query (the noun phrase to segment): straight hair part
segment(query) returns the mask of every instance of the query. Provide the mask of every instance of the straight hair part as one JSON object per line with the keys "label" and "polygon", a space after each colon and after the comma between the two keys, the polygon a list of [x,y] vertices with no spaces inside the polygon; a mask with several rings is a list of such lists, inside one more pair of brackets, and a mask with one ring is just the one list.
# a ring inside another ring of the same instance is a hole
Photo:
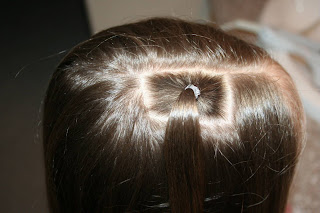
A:
{"label": "straight hair part", "polygon": [[[45,99],[43,122],[43,136],[47,189],[50,212],[58,213],[81,212],[111,212],[149,212],[196,213],[200,212],[225,213],[284,213],[290,187],[305,135],[305,117],[299,97],[291,78],[277,62],[273,61],[265,51],[225,33],[217,27],[168,18],[154,18],[111,28],[98,33],[72,49],[59,65],[50,82]],[[186,87],[191,84],[196,86],[202,93],[196,98],[192,89]]]}

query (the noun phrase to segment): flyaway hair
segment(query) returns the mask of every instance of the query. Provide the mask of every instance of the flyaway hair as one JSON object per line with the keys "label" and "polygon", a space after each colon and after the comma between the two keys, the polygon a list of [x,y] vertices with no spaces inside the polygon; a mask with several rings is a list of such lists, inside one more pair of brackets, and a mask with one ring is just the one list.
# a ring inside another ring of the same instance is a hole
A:
{"label": "flyaway hair", "polygon": [[[277,62],[273,61],[265,51],[225,33],[217,27],[167,18],[154,18],[134,23],[115,27],[102,31],[72,49],[62,61],[53,75],[48,88],[44,106],[43,133],[47,188],[50,212],[55,213],[77,212],[82,213],[154,212],[191,213],[205,212],[220,213],[284,213],[290,187],[299,155],[304,141],[304,115],[298,94],[290,77]],[[187,86],[192,85],[199,89],[200,95],[195,94],[196,90]]]}

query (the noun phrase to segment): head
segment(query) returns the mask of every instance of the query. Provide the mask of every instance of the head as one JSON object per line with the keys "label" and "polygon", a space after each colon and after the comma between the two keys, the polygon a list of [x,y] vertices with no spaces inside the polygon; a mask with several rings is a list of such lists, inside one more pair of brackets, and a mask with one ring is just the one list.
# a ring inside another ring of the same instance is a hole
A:
{"label": "head", "polygon": [[[46,96],[44,110],[44,146],[49,204],[52,212],[240,212],[283,213],[293,175],[304,137],[304,116],[301,104],[294,85],[289,75],[263,50],[227,34],[216,27],[171,19],[156,18],[131,24],[111,28],[99,33],[72,49],[59,65],[52,78]],[[196,98],[193,90],[185,87],[191,84],[200,89],[200,95]]]}

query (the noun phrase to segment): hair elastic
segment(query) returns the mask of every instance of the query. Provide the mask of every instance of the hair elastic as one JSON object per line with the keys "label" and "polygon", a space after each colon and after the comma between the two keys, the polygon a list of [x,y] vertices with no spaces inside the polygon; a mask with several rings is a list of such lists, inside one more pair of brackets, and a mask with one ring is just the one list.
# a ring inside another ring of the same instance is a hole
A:
{"label": "hair elastic", "polygon": [[198,98],[200,94],[200,89],[194,85],[193,84],[189,84],[185,89],[185,90],[190,89],[192,89],[194,93],[196,99],[198,99]]}

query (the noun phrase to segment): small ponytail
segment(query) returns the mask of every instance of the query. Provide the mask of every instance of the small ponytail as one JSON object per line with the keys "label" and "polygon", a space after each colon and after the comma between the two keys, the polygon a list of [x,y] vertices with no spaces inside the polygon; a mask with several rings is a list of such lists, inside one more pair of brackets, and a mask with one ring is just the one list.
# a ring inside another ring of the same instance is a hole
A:
{"label": "small ponytail", "polygon": [[164,145],[164,153],[168,183],[170,203],[171,213],[180,213],[203,212],[204,188],[204,160],[202,154],[202,141],[199,122],[199,114],[197,104],[197,96],[195,97],[194,89],[187,87],[179,96],[171,111],[167,124]]}

